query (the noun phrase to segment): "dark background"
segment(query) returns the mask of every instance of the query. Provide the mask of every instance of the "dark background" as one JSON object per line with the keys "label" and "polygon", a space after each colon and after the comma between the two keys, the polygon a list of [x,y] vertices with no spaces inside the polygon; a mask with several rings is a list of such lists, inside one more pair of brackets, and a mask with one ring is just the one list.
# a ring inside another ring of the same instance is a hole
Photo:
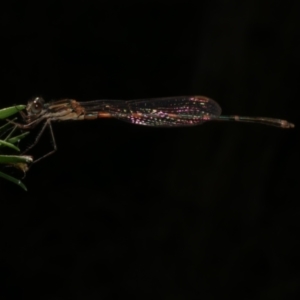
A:
{"label": "dark background", "polygon": [[[12,1],[1,4],[0,17],[1,54],[0,59],[1,89],[0,108],[25,103],[33,96],[43,96],[46,100],[72,98],[82,101],[101,99],[130,99],[186,95],[206,95],[218,101],[225,114],[264,116],[286,119],[296,124],[294,131],[260,125],[236,123],[209,123],[193,128],[159,129],[136,126],[115,120],[57,123],[53,125],[58,147],[56,154],[33,166],[24,180],[29,192],[0,179],[0,299],[123,299],[129,296],[133,299],[222,299],[236,296],[240,299],[295,299],[300,282],[299,255],[299,126],[297,122],[299,115],[299,1],[128,1],[66,2],[57,1],[32,3]],[[51,141],[48,132],[32,154],[39,156],[51,149]],[[31,143],[29,138],[20,145],[24,150]],[[14,176],[14,170],[4,169]]]}

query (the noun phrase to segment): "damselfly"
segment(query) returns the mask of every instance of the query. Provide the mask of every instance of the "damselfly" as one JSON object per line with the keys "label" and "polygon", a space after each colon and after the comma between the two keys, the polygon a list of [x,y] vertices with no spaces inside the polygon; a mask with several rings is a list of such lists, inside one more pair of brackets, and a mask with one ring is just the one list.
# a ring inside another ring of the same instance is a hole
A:
{"label": "damselfly", "polygon": [[23,129],[31,129],[40,123],[45,122],[35,141],[26,151],[32,148],[39,140],[46,127],[49,127],[53,142],[53,150],[36,160],[36,162],[54,153],[57,149],[56,143],[51,124],[52,121],[81,120],[92,120],[100,118],[114,118],[134,124],[156,127],[176,127],[195,126],[207,121],[234,121],[256,123],[284,128],[293,128],[294,125],[285,120],[261,117],[225,116],[221,116],[221,109],[217,102],[209,98],[202,96],[182,96],[176,97],[147,99],[126,101],[116,100],[98,100],[85,102],[81,102],[71,99],[65,99],[46,103],[43,98],[37,97],[28,102],[26,109],[26,113],[21,113],[25,124],[14,124]]}

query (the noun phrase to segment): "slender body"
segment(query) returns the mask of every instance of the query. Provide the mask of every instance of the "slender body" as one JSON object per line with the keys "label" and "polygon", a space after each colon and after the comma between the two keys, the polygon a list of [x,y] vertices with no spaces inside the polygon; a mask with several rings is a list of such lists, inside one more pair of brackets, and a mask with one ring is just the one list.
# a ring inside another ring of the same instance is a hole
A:
{"label": "slender body", "polygon": [[183,96],[177,97],[147,99],[127,101],[115,100],[99,100],[84,102],[80,102],[70,99],[66,99],[47,103],[40,97],[35,98],[28,102],[26,109],[27,114],[22,113],[25,124],[16,124],[19,128],[26,129],[31,129],[44,120],[44,125],[37,137],[35,142],[26,152],[36,144],[47,126],[49,127],[52,136],[54,149],[50,152],[35,161],[36,162],[56,151],[56,145],[51,123],[53,121],[82,120],[92,120],[100,118],[114,118],[134,124],[147,126],[160,127],[176,127],[195,126],[207,121],[233,121],[257,123],[284,128],[293,128],[295,125],[285,120],[271,118],[259,117],[225,116],[221,116],[221,108],[218,103],[211,99],[203,96]]}
{"label": "slender body", "polygon": [[158,98],[143,100],[122,101],[120,100],[99,100],[84,102],[80,102],[70,99],[66,99],[53,102],[45,103],[43,99],[38,97],[29,102],[26,108],[27,114],[25,118],[26,123],[23,127],[31,128],[41,121],[46,120],[54,121],[77,120],[91,120],[99,118],[114,118],[135,124],[148,126],[163,127],[178,127],[198,125],[206,121],[236,121],[257,123],[284,128],[293,128],[294,125],[285,120],[271,118],[257,117],[227,116],[221,116],[221,109],[217,102],[209,98],[201,96],[194,96],[192,97],[180,97]]}

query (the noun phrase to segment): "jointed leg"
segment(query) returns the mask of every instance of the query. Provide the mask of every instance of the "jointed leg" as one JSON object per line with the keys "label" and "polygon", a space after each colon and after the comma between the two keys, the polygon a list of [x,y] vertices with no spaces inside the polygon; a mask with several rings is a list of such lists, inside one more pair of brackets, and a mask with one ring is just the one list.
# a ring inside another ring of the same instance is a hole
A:
{"label": "jointed leg", "polygon": [[42,135],[46,128],[49,124],[48,125],[48,121],[46,121],[40,131],[36,137],[35,141],[21,154],[25,154],[26,153],[36,145],[37,145],[37,144],[39,141]]}
{"label": "jointed leg", "polygon": [[8,119],[6,119],[7,122],[14,125],[20,129],[22,129],[27,130],[35,128],[41,121],[45,120],[45,119],[41,117],[41,118],[35,120],[31,122],[26,124],[22,124],[12,121]]}
{"label": "jointed leg", "polygon": [[[33,161],[35,162],[32,163],[38,163],[36,162],[40,161],[45,158],[51,155],[57,151],[57,147],[56,143],[55,138],[52,127],[51,122],[50,120],[47,120],[41,131],[37,137],[35,143],[33,144],[36,144],[40,138],[43,132],[48,125],[50,132],[52,140],[53,146],[53,150],[52,150],[41,157]],[[34,145],[31,146],[31,147],[32,148]]]}
{"label": "jointed leg", "polygon": [[50,120],[47,120],[43,125],[35,140],[22,154],[24,154],[28,152],[31,149],[38,144],[39,141],[47,126],[49,128],[52,140],[53,146],[53,150],[52,150],[41,157],[33,161],[33,163],[35,163],[49,156],[54,153],[57,149],[56,143],[52,127],[51,122]]}

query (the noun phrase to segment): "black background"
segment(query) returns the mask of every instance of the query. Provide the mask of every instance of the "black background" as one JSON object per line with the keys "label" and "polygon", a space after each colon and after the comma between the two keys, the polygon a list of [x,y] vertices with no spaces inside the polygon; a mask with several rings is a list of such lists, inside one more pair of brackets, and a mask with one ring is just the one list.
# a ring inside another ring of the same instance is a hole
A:
{"label": "black background", "polygon": [[[131,99],[187,95],[206,95],[218,101],[225,114],[277,117],[294,122],[297,128],[286,130],[260,125],[229,122],[219,123],[210,122],[198,127],[177,129],[158,129],[132,125],[115,120],[57,123],[53,125],[58,147],[56,154],[33,166],[24,180],[28,193],[5,180],[0,180],[0,226],[1,230],[0,283],[0,299],[122,299],[129,296],[134,299],[216,299],[237,296],[241,299],[295,299],[300,284],[299,255],[299,133],[296,121],[299,115],[299,1],[129,1],[65,2],[57,1],[32,3],[13,1],[1,4],[0,17],[1,54],[0,59],[1,89],[0,108],[25,103],[33,96],[42,96],[47,100],[69,98],[85,101],[99,99]],[[38,156],[52,149],[48,131],[33,153]],[[24,150],[31,143],[29,138],[20,145]]]}

